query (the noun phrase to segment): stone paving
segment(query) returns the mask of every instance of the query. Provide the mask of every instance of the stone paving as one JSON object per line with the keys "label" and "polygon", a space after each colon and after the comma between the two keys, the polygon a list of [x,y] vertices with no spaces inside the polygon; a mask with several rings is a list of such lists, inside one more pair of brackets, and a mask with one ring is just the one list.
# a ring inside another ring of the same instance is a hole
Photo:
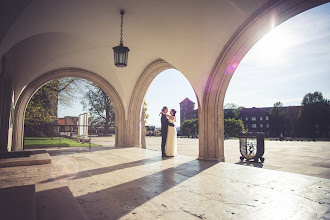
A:
{"label": "stone paving", "polygon": [[[273,170],[247,166],[243,166],[228,162],[220,163],[198,160],[194,157],[182,155],[172,158],[162,158],[159,151],[136,148],[94,147],[90,149],[86,148],[58,149],[48,150],[53,164],[0,168],[0,188],[23,185],[36,184],[37,192],[68,186],[88,219],[108,220],[113,219],[244,219],[330,219],[330,179],[321,178]],[[270,155],[265,154],[266,160],[264,167],[271,162]],[[237,141],[225,141],[236,148]],[[179,145],[179,155],[181,151],[192,152]],[[195,146],[188,143],[191,139],[181,140],[188,146]],[[110,143],[112,141],[99,139],[99,142]],[[233,155],[233,159],[237,162],[239,155]],[[295,153],[287,150],[289,157]],[[157,139],[151,139],[146,142],[155,141],[155,145]],[[228,154],[227,160],[231,160]],[[273,151],[269,149],[269,154]]]}
{"label": "stone paving", "polygon": [[330,219],[330,180],[326,179],[283,172],[244,166],[228,163],[218,163],[207,161],[200,161],[188,156],[180,156],[173,158],[161,158],[158,151],[133,148],[96,147],[91,149],[71,149],[49,150],[52,160],[52,164],[31,166],[0,168],[0,187],[35,184],[37,192],[68,186],[88,219],[212,219]]}
{"label": "stone paving", "polygon": [[[230,139],[225,141],[225,159],[226,163],[239,164],[246,166],[252,166],[262,168],[282,171],[318,177],[330,179],[330,142],[304,142],[292,141],[294,142],[286,141],[282,142],[278,141],[265,141],[265,155],[264,153],[265,163],[240,162],[239,141]],[[178,138],[178,154],[187,156],[198,157],[198,139]],[[161,139],[158,137],[147,137],[146,141],[147,143],[147,149],[160,150],[160,145]]]}

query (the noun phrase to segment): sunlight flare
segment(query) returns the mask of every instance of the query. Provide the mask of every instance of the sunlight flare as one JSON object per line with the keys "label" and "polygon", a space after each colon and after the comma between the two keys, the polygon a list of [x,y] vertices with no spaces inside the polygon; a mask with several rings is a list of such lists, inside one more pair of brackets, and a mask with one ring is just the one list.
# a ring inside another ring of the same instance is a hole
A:
{"label": "sunlight flare", "polygon": [[297,37],[291,34],[290,31],[282,27],[277,27],[272,30],[266,35],[253,47],[249,53],[249,57],[253,57],[257,64],[263,66],[267,66],[276,65],[280,63],[286,63],[286,58],[287,50],[291,47],[297,43]]}

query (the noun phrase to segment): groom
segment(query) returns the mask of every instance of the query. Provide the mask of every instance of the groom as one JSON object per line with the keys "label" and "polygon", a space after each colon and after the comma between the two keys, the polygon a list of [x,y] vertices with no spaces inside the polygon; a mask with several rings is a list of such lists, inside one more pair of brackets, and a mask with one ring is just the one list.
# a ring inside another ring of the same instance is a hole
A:
{"label": "groom", "polygon": [[[168,125],[169,123],[167,117],[163,114],[161,114],[161,128],[162,140],[161,147],[162,153],[162,157],[166,157],[165,150],[167,135],[168,129]],[[168,109],[165,105],[162,110],[165,113],[169,112],[168,111]]]}

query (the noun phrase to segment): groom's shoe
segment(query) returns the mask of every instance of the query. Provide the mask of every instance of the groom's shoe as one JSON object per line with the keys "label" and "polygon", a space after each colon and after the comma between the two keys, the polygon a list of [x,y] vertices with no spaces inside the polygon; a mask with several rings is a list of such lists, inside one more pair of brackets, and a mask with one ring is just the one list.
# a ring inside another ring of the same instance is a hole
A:
{"label": "groom's shoe", "polygon": [[166,157],[168,156],[164,153],[162,153],[162,157]]}

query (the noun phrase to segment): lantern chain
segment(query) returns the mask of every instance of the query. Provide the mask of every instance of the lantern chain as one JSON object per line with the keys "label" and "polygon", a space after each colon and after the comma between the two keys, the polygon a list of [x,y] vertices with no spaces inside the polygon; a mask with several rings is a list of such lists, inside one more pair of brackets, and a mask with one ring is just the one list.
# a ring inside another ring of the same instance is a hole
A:
{"label": "lantern chain", "polygon": [[124,12],[122,9],[121,14],[121,25],[120,40],[120,45],[123,45],[123,18]]}

